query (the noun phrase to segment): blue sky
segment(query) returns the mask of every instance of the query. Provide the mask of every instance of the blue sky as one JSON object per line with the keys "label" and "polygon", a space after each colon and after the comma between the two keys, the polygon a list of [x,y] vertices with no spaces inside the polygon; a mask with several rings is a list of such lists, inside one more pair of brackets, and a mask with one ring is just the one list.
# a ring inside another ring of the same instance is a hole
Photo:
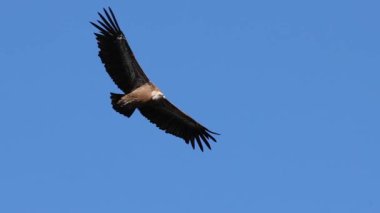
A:
{"label": "blue sky", "polygon": [[[380,17],[378,1],[281,1],[277,0],[263,1],[236,0],[232,1],[176,1],[172,0],[152,1],[88,1],[3,1],[0,23],[2,30],[0,44],[0,94],[1,98],[0,125],[0,212],[14,213],[151,212],[252,212],[270,213],[285,212],[295,213],[380,212],[380,112]],[[221,133],[212,151],[193,150],[180,139],[163,133],[137,112],[128,120],[112,110],[108,92],[119,92],[106,73],[98,57],[94,29],[88,22],[97,19],[97,11],[111,5],[139,61],[146,73],[164,92],[171,101],[210,129]]]}

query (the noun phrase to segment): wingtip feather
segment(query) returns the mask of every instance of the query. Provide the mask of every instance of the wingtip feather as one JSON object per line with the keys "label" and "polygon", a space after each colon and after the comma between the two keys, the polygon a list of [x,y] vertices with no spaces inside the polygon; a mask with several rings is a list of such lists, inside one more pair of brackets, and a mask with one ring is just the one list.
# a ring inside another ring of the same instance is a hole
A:
{"label": "wingtip feather", "polygon": [[203,152],[203,146],[201,141],[200,140],[199,136],[196,136],[195,138],[201,151]]}
{"label": "wingtip feather", "polygon": [[192,148],[195,149],[195,147],[194,138],[191,138],[190,140]]}
{"label": "wingtip feather", "polygon": [[111,8],[112,7],[108,7],[109,10],[111,14],[112,18],[113,16],[113,20],[114,20],[118,30],[121,31],[118,23],[116,17],[113,12]]}
{"label": "wingtip feather", "polygon": [[200,134],[200,138],[201,137],[203,141],[206,145],[208,148],[209,149],[211,150],[211,147],[208,141],[203,134]]}
{"label": "wingtip feather", "polygon": [[206,128],[205,129],[205,130],[211,133],[216,135],[220,135],[220,133],[217,133],[210,130]]}
{"label": "wingtip feather", "polygon": [[103,8],[104,12],[108,19],[108,20],[111,24],[113,29],[116,31],[118,30],[118,27],[116,25],[114,20],[117,20],[112,18],[111,17],[108,12],[105,8]]}

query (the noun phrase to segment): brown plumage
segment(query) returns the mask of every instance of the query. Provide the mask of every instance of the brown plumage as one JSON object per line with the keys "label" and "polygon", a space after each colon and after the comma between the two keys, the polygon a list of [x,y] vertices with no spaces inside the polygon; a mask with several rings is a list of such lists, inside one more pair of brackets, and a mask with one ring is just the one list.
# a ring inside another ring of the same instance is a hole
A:
{"label": "brown plumage", "polygon": [[184,113],[166,99],[162,92],[150,81],[141,68],[136,59],[123,33],[120,28],[113,11],[109,7],[109,12],[104,9],[104,16],[99,12],[100,20],[95,23],[91,22],[100,32],[95,33],[99,49],[99,56],[108,73],[114,82],[125,94],[119,94],[111,93],[111,102],[114,110],[128,117],[132,115],[135,109],[138,109],[150,122],[155,123],[157,127],[166,132],[184,139],[187,144],[190,143],[194,150],[196,141],[200,149],[203,151],[203,146],[202,142],[211,150],[209,140],[216,141],[212,134],[218,134],[209,130]]}

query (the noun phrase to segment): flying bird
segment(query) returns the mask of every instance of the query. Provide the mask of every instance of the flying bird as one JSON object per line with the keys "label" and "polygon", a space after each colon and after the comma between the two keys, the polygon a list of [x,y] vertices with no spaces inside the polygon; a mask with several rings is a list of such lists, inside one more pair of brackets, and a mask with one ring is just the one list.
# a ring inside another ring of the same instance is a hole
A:
{"label": "flying bird", "polygon": [[113,81],[125,94],[111,93],[111,103],[114,110],[125,116],[130,117],[136,109],[152,123],[162,130],[173,135],[183,139],[187,144],[191,143],[193,150],[195,147],[195,140],[200,148],[203,152],[203,146],[202,142],[211,150],[210,139],[216,143],[216,139],[212,136],[218,134],[208,129],[180,110],[167,99],[159,88],[151,82],[142,69],[136,59],[123,33],[111,8],[107,8],[110,10],[103,9],[105,14],[98,13],[100,19],[97,23],[89,22],[100,31],[95,34],[99,50],[99,56],[107,72]]}

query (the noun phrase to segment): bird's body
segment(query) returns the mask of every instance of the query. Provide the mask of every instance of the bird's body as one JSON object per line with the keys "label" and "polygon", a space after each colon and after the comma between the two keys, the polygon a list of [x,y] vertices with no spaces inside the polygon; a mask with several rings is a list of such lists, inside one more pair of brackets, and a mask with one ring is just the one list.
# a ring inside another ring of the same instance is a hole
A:
{"label": "bird's body", "polygon": [[153,83],[149,82],[138,87],[130,92],[131,93],[117,96],[119,97],[113,104],[114,109],[119,112],[123,114],[121,111],[127,109],[131,109],[132,111],[137,108],[141,107],[147,104],[155,104],[152,102],[157,101],[164,97],[162,92]]}
{"label": "bird's body", "polygon": [[117,86],[125,93],[119,94],[111,93],[112,106],[118,112],[128,117],[130,117],[137,108],[144,116],[158,127],[168,133],[184,139],[186,143],[190,142],[193,148],[195,147],[195,140],[202,151],[203,151],[202,141],[210,150],[211,147],[208,141],[210,139],[216,142],[215,138],[210,134],[218,134],[209,130],[181,111],[167,100],[161,90],[150,81],[141,68],[136,59],[122,31],[121,31],[116,19],[110,7],[109,12],[104,9],[105,18],[102,14],[98,13],[101,19],[97,24],[91,22],[101,33],[95,33],[99,48],[99,55],[108,73]]}
{"label": "bird's body", "polygon": [[163,94],[154,84],[149,82],[149,83],[144,84],[139,87],[135,89],[131,92],[123,96],[120,100],[118,104],[125,105],[129,103],[133,104],[137,107],[138,107],[151,101],[156,101],[161,98],[163,98]]}

